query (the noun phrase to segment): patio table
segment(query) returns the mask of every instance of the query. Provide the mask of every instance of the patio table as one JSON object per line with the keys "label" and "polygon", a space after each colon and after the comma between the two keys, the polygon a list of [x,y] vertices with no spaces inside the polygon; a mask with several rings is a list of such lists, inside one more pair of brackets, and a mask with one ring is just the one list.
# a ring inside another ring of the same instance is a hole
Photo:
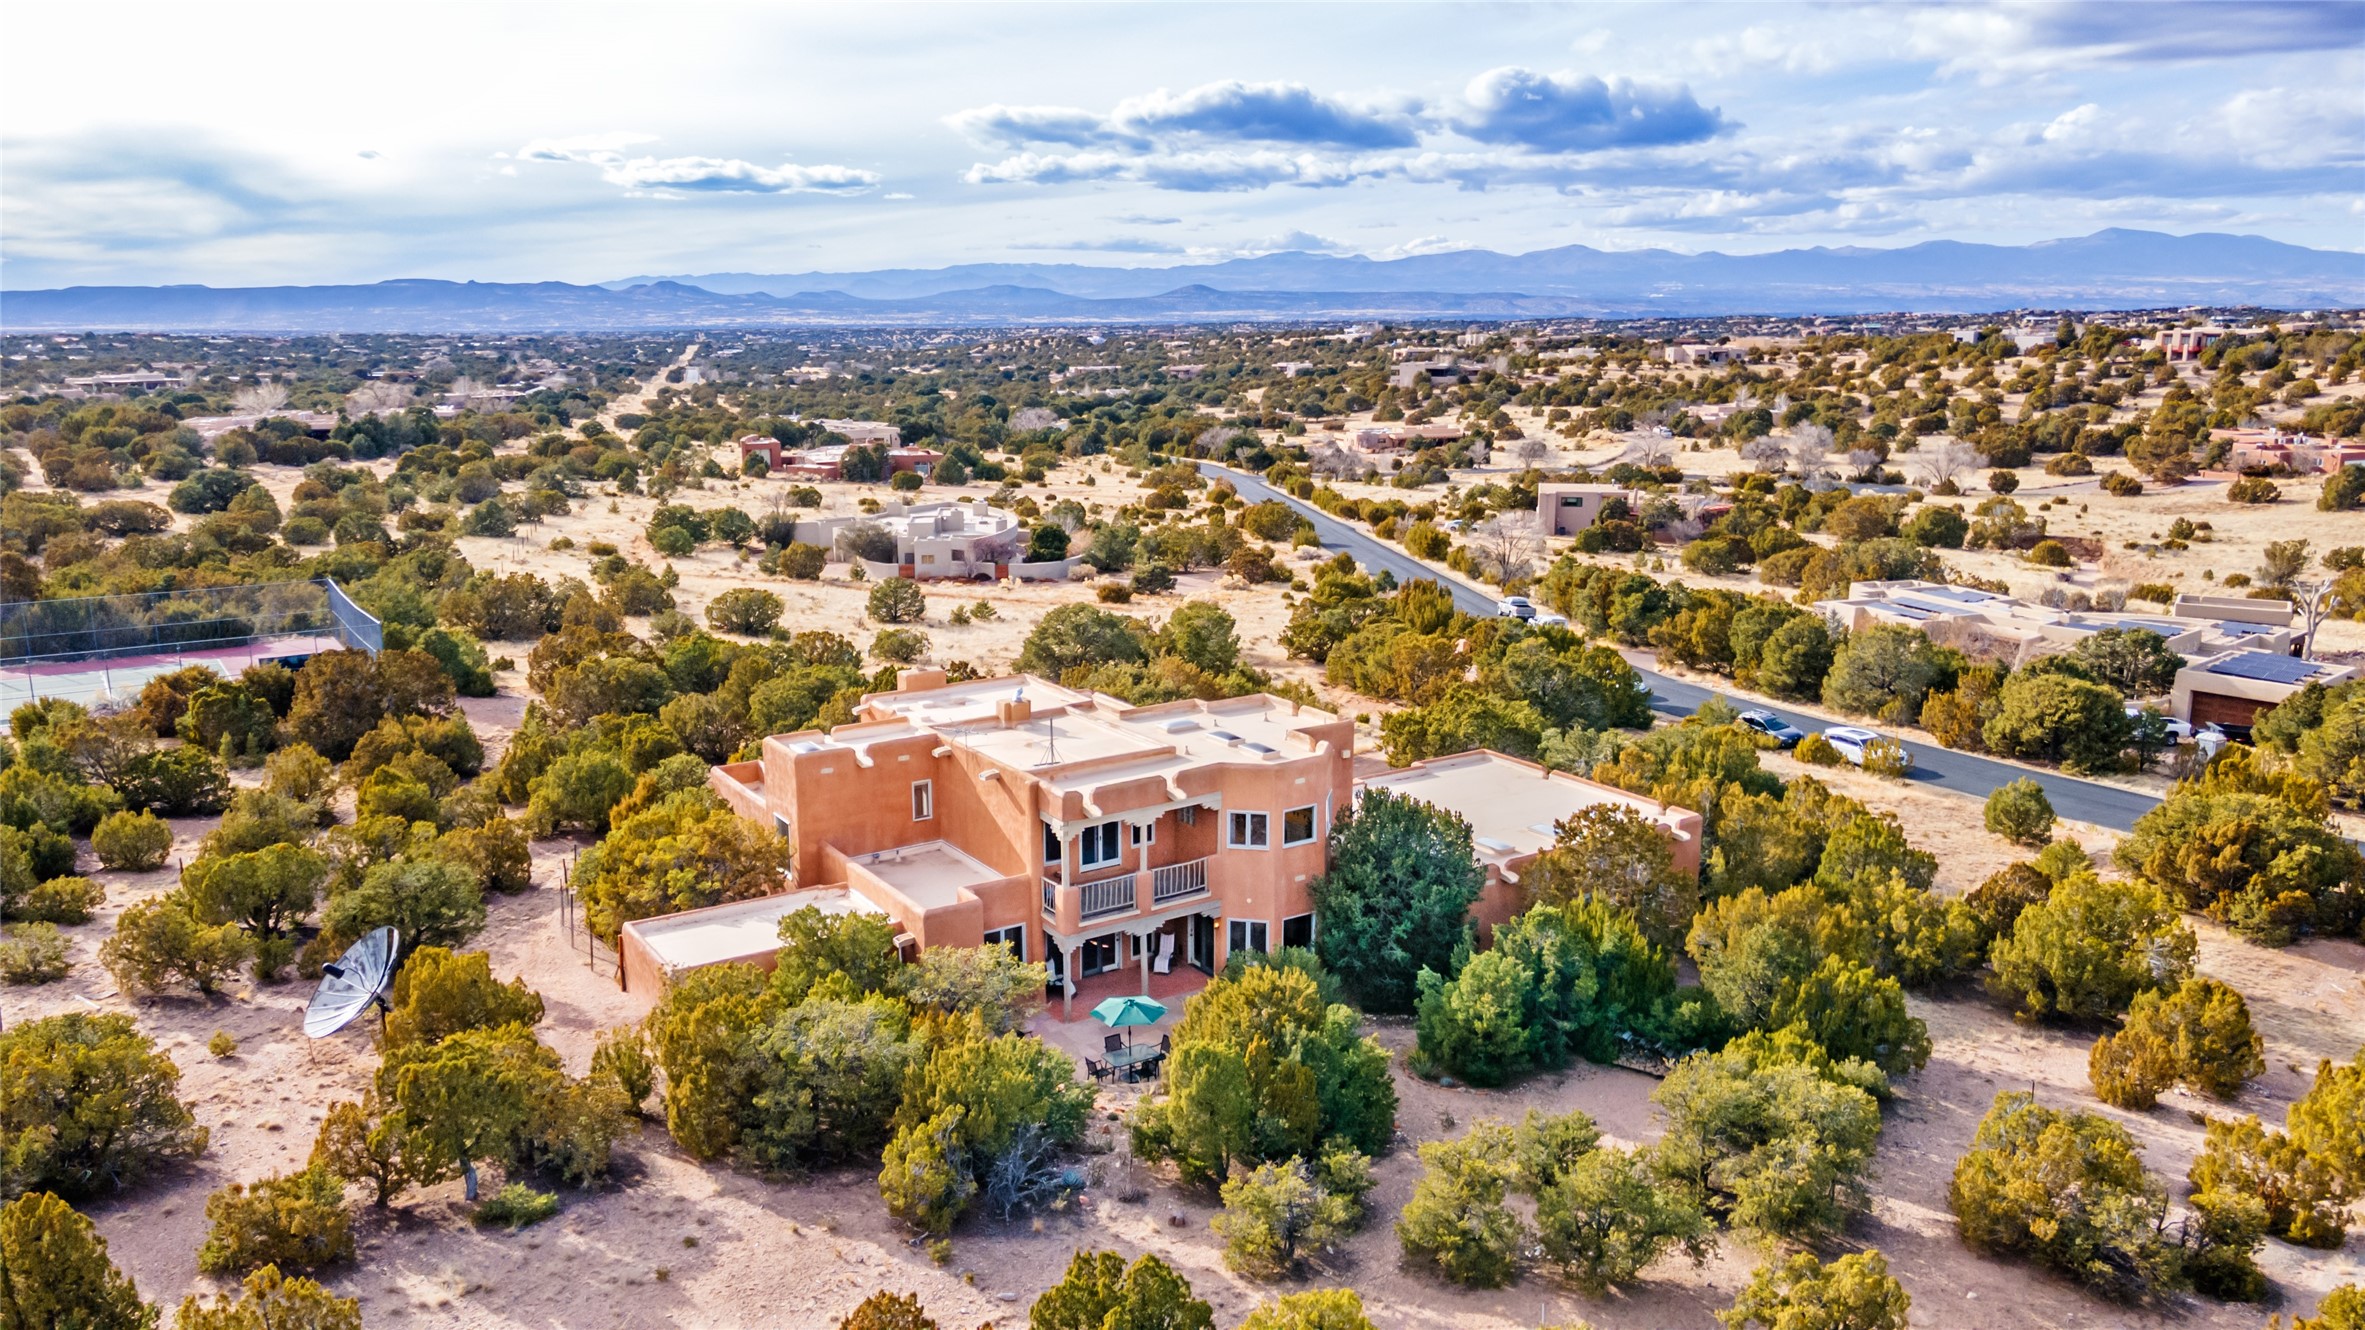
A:
{"label": "patio table", "polygon": [[1107,1063],[1113,1071],[1126,1073],[1131,1080],[1132,1073],[1148,1064],[1154,1064],[1164,1056],[1164,1050],[1154,1043],[1142,1043],[1111,1051],[1106,1056]]}

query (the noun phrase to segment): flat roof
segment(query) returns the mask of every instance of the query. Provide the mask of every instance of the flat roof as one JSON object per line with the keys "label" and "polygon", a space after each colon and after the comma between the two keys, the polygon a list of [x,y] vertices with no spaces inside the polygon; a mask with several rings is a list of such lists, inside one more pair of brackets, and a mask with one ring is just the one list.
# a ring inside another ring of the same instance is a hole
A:
{"label": "flat roof", "polygon": [[860,866],[926,910],[957,904],[962,890],[1001,880],[1003,876],[953,845],[939,840],[903,846],[849,859],[848,863]]}
{"label": "flat roof", "polygon": [[1498,753],[1480,750],[1385,771],[1358,780],[1356,790],[1386,789],[1459,815],[1470,825],[1479,857],[1499,860],[1539,853],[1556,843],[1555,823],[1595,804],[1620,803],[1661,821],[1673,821],[1669,814],[1684,812],[1644,796],[1541,767]]}
{"label": "flat roof", "polygon": [[801,890],[628,922],[623,926],[638,936],[656,960],[667,969],[691,968],[759,955],[778,948],[779,920],[810,905],[832,915],[866,914],[883,915],[885,911],[850,890],[835,888]]}
{"label": "flat roof", "polygon": [[2205,663],[2201,668],[2208,673],[2273,683],[2300,684],[2319,677],[2338,673],[2340,667],[2271,652],[2246,650],[2228,653]]}

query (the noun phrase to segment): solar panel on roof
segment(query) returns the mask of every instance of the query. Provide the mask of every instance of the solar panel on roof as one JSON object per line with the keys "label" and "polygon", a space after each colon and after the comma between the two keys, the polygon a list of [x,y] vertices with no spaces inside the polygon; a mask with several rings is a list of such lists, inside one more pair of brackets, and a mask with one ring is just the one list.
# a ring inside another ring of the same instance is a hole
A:
{"label": "solar panel on roof", "polygon": [[2255,680],[2289,684],[2302,683],[2319,673],[2322,667],[2311,661],[2264,652],[2248,652],[2218,662],[2208,667],[2210,673]]}

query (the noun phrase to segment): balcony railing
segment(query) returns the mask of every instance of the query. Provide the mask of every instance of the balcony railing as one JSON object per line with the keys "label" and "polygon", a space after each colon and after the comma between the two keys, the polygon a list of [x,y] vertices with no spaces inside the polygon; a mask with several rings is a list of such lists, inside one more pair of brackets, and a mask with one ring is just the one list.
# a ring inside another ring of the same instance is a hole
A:
{"label": "balcony railing", "polygon": [[1080,919],[1087,920],[1133,912],[1137,906],[1136,874],[1128,874],[1081,884]]}
{"label": "balcony railing", "polygon": [[1207,892],[1208,859],[1203,857],[1190,861],[1153,868],[1151,872],[1153,905],[1158,906]]}

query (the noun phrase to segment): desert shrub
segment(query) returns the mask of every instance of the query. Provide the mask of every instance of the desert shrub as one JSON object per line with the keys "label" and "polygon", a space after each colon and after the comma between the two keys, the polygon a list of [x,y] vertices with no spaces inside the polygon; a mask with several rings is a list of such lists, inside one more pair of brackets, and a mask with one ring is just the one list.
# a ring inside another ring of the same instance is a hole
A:
{"label": "desert shrub", "polygon": [[894,664],[908,665],[922,658],[929,650],[930,640],[926,634],[917,630],[902,628],[881,629],[874,637],[868,650],[874,659]]}
{"label": "desert shrub", "polygon": [[1769,1237],[1805,1240],[1835,1232],[1869,1201],[1866,1184],[1881,1124],[1874,1090],[1885,1090],[1886,1080],[1877,1068],[1859,1061],[1836,1062],[1800,1033],[1746,1034],[1715,1053],[1694,1054],[1678,1064],[1652,1096],[1667,1115],[1669,1129],[1657,1148],[1661,1170],[1707,1208],[1735,1225]]}
{"label": "desert shrub", "polygon": [[1356,1002],[1373,1011],[1407,1011],[1415,1004],[1417,975],[1424,969],[1447,974],[1469,910],[1483,886],[1484,874],[1473,857],[1468,823],[1449,811],[1386,791],[1374,791],[1335,813],[1329,837],[1328,870],[1310,886],[1316,917],[1316,951]]}
{"label": "desert shrub", "polygon": [[2105,492],[2118,497],[2132,497],[2143,493],[2143,486],[2140,480],[2130,473],[2119,471],[2112,471],[2105,474],[2101,481],[2101,487]]}
{"label": "desert shrub", "polygon": [[252,940],[234,923],[209,924],[200,918],[180,892],[128,906],[117,920],[115,932],[99,947],[99,959],[127,995],[150,996],[180,982],[208,996],[255,953]]}
{"label": "desert shrub", "polygon": [[239,1275],[267,1266],[309,1271],[354,1258],[356,1245],[343,1195],[343,1182],[325,1171],[309,1168],[301,1172],[265,1178],[250,1185],[233,1182],[209,1195],[206,1205],[209,1233],[197,1256],[198,1267],[205,1273]]}
{"label": "desert shrub", "polygon": [[1988,941],[2010,933],[2020,914],[2030,906],[2042,903],[2051,892],[2055,880],[2029,862],[2009,865],[1986,878],[1964,898],[1965,905]]}
{"label": "desert shrub", "polygon": [[1889,1274],[1886,1258],[1876,1250],[1841,1256],[1826,1264],[1805,1253],[1759,1266],[1732,1306],[1717,1315],[1727,1330],[1747,1330],[1754,1326],[1770,1330],[1905,1330],[1911,1301],[1899,1281]]}
{"label": "desert shrub", "polygon": [[478,1205],[472,1217],[473,1222],[482,1227],[502,1227],[512,1231],[531,1226],[556,1215],[560,1207],[556,1194],[537,1191],[523,1182],[512,1182],[505,1185]]}
{"label": "desert shrub", "polygon": [[589,1070],[592,1077],[610,1079],[623,1094],[635,1113],[639,1113],[654,1089],[654,1067],[643,1030],[637,1025],[627,1025],[600,1032]]}
{"label": "desert shrub", "polygon": [[1800,762],[1817,766],[1836,766],[1845,761],[1834,745],[1820,733],[1810,733],[1794,749],[1794,756]]}
{"label": "desert shrub", "polygon": [[1417,1057],[1423,1068],[1445,1071],[1480,1085],[1494,1085],[1527,1071],[1565,1066],[1573,1056],[1609,1063],[1636,1033],[1655,1028],[1675,993],[1675,971],[1666,953],[1649,943],[1631,917],[1590,896],[1561,906],[1540,905],[1495,929],[1492,949],[1472,956],[1450,982],[1424,969],[1417,1015]]}
{"label": "desert shrub", "polygon": [[348,1183],[365,1184],[372,1188],[372,1204],[384,1209],[420,1175],[433,1173],[435,1162],[417,1157],[418,1141],[374,1089],[360,1102],[345,1101],[332,1104],[322,1120],[308,1162],[308,1168],[324,1171]]}
{"label": "desert shrub", "polygon": [[1360,1296],[1349,1288],[1308,1290],[1284,1295],[1251,1311],[1238,1330],[1377,1330],[1366,1315]]}
{"label": "desert shrub", "polygon": [[2365,1054],[2343,1065],[2320,1060],[2311,1089],[2288,1112],[2286,1126],[2292,1141],[2331,1175],[2348,1196],[2365,1195]]}
{"label": "desert shrub", "polygon": [[173,832],[165,821],[147,812],[118,811],[102,819],[92,831],[92,847],[101,863],[108,868],[129,871],[147,871],[162,866],[173,844]]}
{"label": "desert shrub", "polygon": [[2269,770],[2244,749],[2222,755],[2197,776],[2178,782],[2162,802],[2144,814],[2114,852],[2119,865],[2166,890],[2185,907],[2203,910],[2251,940],[2266,945],[2285,945],[2305,932],[2346,933],[2365,917],[2365,859],[2331,826],[2325,788],[2302,775]]}
{"label": "desert shrub", "polygon": [[0,1324],[24,1330],[155,1330],[157,1310],[141,1301],[134,1285],[109,1259],[107,1243],[90,1221],[54,1194],[31,1190],[0,1209]]}
{"label": "desert shrub", "polygon": [[736,587],[718,594],[706,607],[705,616],[708,623],[718,630],[748,635],[758,635],[768,632],[778,624],[785,605],[779,596],[756,587]]}
{"label": "desert shrub", "polygon": [[1517,1276],[1522,1251],[1530,1240],[1527,1226],[1505,1202],[1508,1191],[1520,1180],[1513,1129],[1497,1123],[1480,1123],[1460,1139],[1426,1142],[1418,1150],[1424,1170],[1397,1222],[1396,1231],[1405,1257],[1430,1267],[1452,1283],[1482,1287],[1502,1286]]}
{"label": "desert shrub", "polygon": [[1908,1013],[1902,988],[1896,979],[1878,975],[1869,967],[1835,954],[1824,958],[1814,971],[1780,988],[1769,1010],[1766,1023],[1769,1028],[1802,1030],[1836,1059],[1863,1059],[1894,1078],[1919,1069],[1926,1063],[1932,1050],[1924,1022]]}
{"label": "desert shrub", "polygon": [[1713,1242],[1704,1217],[1688,1195],[1661,1185],[1648,1152],[1601,1147],[1581,1154],[1535,1192],[1537,1241],[1543,1255],[1580,1289],[1597,1297],[1610,1288],[1631,1283],[1643,1269],[1671,1249],[1680,1247],[1698,1263]]}
{"label": "desert shrub", "polygon": [[388,1050],[416,1043],[433,1043],[465,1029],[494,1028],[512,1024],[531,1027],[543,1018],[544,1001],[519,978],[505,984],[493,978],[485,953],[456,953],[437,945],[411,949],[391,988],[383,1042]]}
{"label": "desert shrub", "polygon": [[73,1013],[18,1022],[0,1031],[0,1064],[9,1070],[0,1083],[0,1184],[10,1190],[50,1190],[68,1197],[88,1196],[136,1182],[154,1168],[202,1153],[209,1138],[176,1094],[180,1072],[127,1015]]}
{"label": "desert shrub", "polygon": [[104,901],[104,889],[88,878],[76,875],[48,878],[7,903],[6,917],[22,921],[69,925],[88,922],[91,912]]}
{"label": "desert shrub", "polygon": [[1156,1256],[1144,1254],[1130,1266],[1115,1252],[1078,1252],[1061,1281],[1040,1295],[1029,1311],[1029,1330],[1205,1330],[1214,1330],[1210,1304],[1192,1297],[1189,1282]]}
{"label": "desert shrub", "polygon": [[2212,1119],[2207,1124],[2205,1145],[2187,1174],[2196,1199],[2211,1194],[2256,1200],[2263,1208],[2266,1231],[2298,1245],[2327,1249],[2340,1247],[2346,1236],[2343,1190],[2329,1171],[2282,1132],[2269,1131],[2253,1116],[2238,1120]]}
{"label": "desert shrub", "polygon": [[26,921],[0,929],[0,983],[15,985],[34,985],[52,982],[64,976],[71,969],[66,938],[53,923]]}
{"label": "desert shrub", "polygon": [[307,1278],[285,1278],[276,1267],[267,1266],[246,1277],[238,1296],[225,1295],[208,1304],[194,1295],[185,1298],[175,1316],[175,1330],[330,1330],[362,1330],[363,1324],[357,1299],[337,1297]]}
{"label": "desert shrub", "polygon": [[877,622],[887,624],[917,623],[924,619],[926,607],[925,595],[915,581],[898,577],[884,579],[873,587],[866,602],[867,616]]}
{"label": "desert shrub", "polygon": [[2055,885],[2044,902],[2026,908],[1990,951],[1991,987],[1999,995],[2019,1002],[2022,1016],[2032,1019],[2102,1020],[2121,1014],[2139,991],[2175,987],[2191,975],[2197,940],[2162,892],[2143,882],[2107,881],[2084,872]]}
{"label": "desert shrub", "polygon": [[2279,487],[2263,477],[2245,477],[2230,483],[2225,495],[2229,501],[2247,504],[2270,504],[2282,497]]}
{"label": "desert shrub", "polygon": [[1327,1250],[1348,1233],[1359,1218],[1359,1199],[1329,1191],[1302,1158],[1261,1165],[1227,1180],[1221,1187],[1222,1210],[1210,1223],[1225,1244],[1224,1260],[1231,1269],[1258,1278],[1274,1278],[1292,1272],[1305,1252]]}
{"label": "desert shrub", "polygon": [[2100,1115],[2046,1109],[2024,1092],[2002,1092],[1977,1129],[1970,1150],[1955,1166],[1948,1197],[1965,1242],[1977,1251],[2022,1256],[2125,1302],[2176,1287],[2180,1278],[2180,1251],[2161,1231],[2166,1211],[2165,1189],[2145,1171],[2131,1135]]}
{"label": "desert shrub", "polygon": [[2045,539],[2037,542],[2029,551],[2026,557],[2029,563],[2042,567],[2064,568],[2073,566],[2075,561],[2066,547],[2057,540]]}
{"label": "desert shrub", "polygon": [[879,1178],[880,1191],[892,1214],[922,1231],[943,1235],[984,1187],[1013,1191],[1030,1179],[1011,1176],[1010,1164],[1041,1160],[1081,1139],[1095,1091],[1077,1080],[1077,1065],[1065,1054],[1021,1033],[987,1037],[975,1023],[966,1023],[953,1038],[933,1049],[906,1083]]}
{"label": "desert shrub", "polygon": [[2115,1106],[2137,1110],[2151,1108],[2160,1092],[2177,1082],[2224,1100],[2236,1096],[2246,1081],[2264,1071],[2262,1039],[2253,1031],[2244,999],[2234,989],[2212,978],[2192,978],[2171,991],[2151,990],[2135,996],[2123,1029],[2099,1038],[2090,1055],[2090,1073],[2097,1095]]}
{"label": "desert shrub", "polygon": [[1985,825],[1990,832],[2021,845],[2040,846],[2047,842],[2056,819],[2054,811],[2042,788],[2033,779],[2022,777],[1997,787],[1988,797],[1985,804]]}

